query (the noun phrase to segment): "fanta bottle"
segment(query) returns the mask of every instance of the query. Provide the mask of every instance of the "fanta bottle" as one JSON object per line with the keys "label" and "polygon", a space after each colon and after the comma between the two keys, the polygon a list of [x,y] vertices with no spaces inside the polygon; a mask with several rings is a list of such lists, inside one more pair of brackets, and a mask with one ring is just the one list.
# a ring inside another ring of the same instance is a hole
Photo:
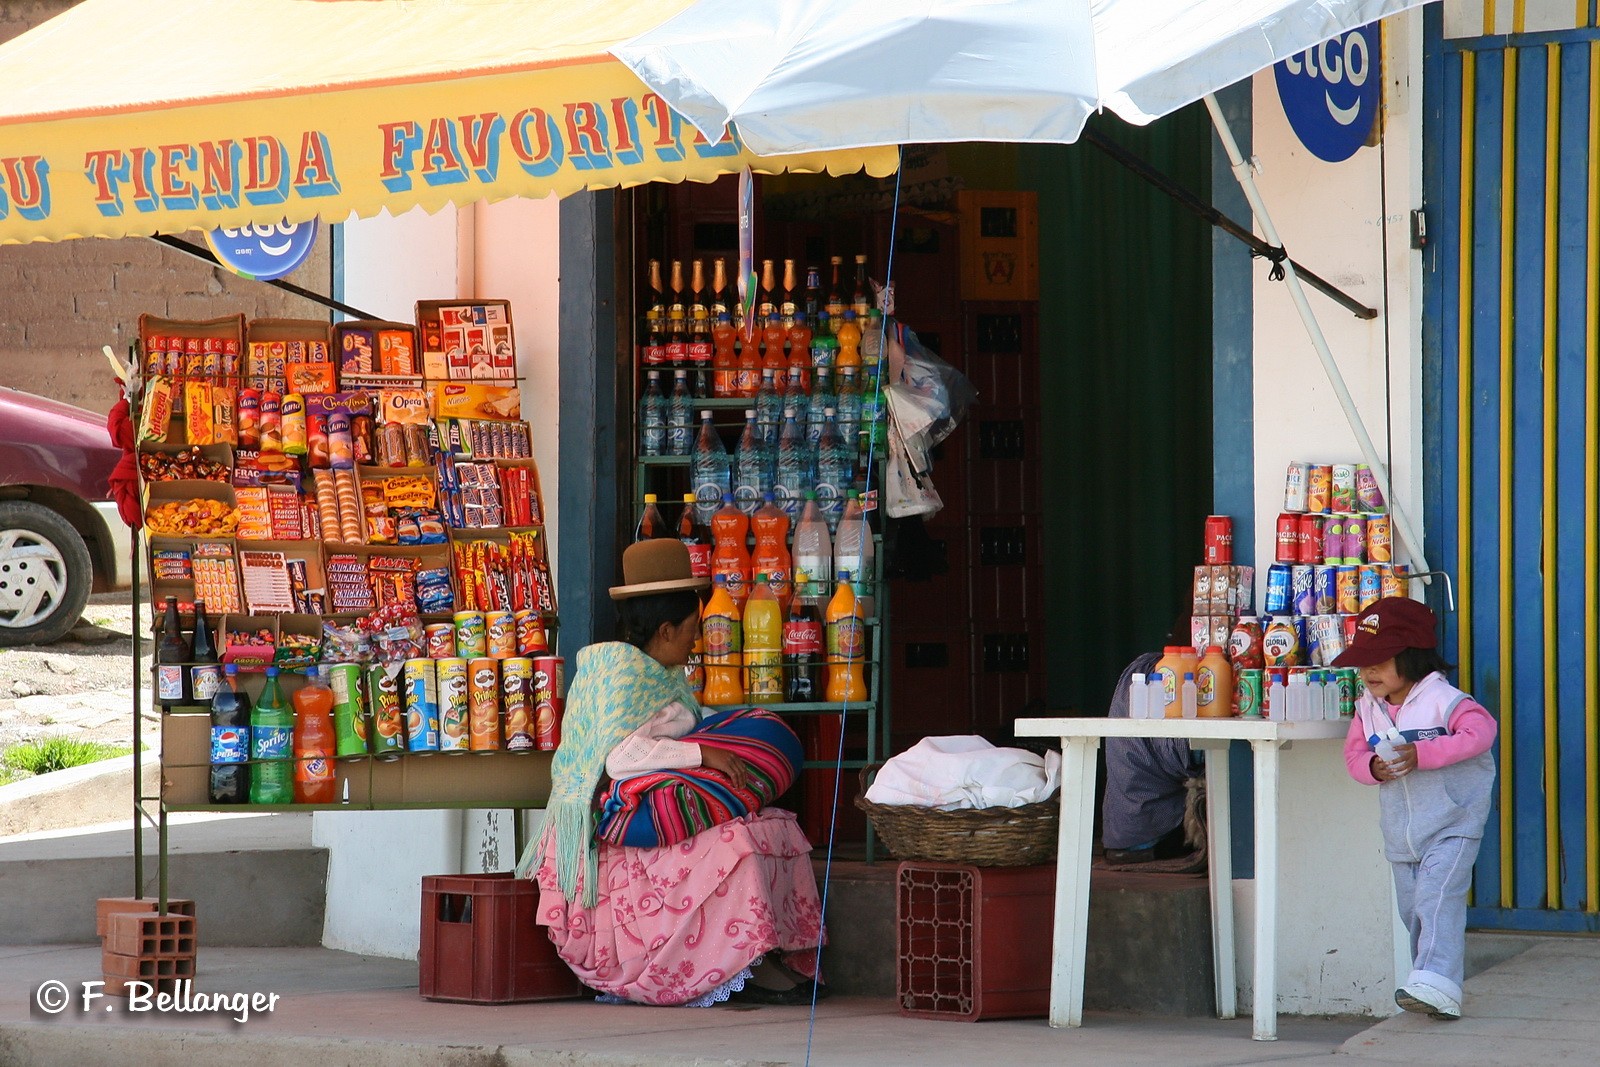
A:
{"label": "fanta bottle", "polygon": [[335,740],[331,716],[334,700],[333,691],[321,682],[318,669],[314,666],[307,669],[307,683],[294,693],[291,699],[296,715],[293,743],[295,760],[294,799],[296,803],[333,803],[337,798],[337,787],[333,767]]}
{"label": "fanta bottle", "polygon": [[759,331],[753,336],[740,338],[741,345],[736,365],[734,397],[752,398],[758,393],[761,377],[761,367],[759,349]]}
{"label": "fanta bottle", "polygon": [[713,533],[712,576],[724,578],[728,593],[736,605],[742,605],[749,594],[752,565],[748,547],[749,519],[736,505],[731,494],[724,494],[722,507],[712,516],[711,524]]}
{"label": "fanta bottle", "polygon": [[784,347],[787,332],[779,315],[775,313],[768,316],[762,334],[764,348],[761,366],[763,371],[772,370],[775,382],[787,376],[787,362]]}
{"label": "fanta bottle", "polygon": [[764,573],[783,614],[787,613],[793,590],[791,557],[787,544],[790,517],[775,504],[774,493],[764,494],[764,502],[751,519],[755,537],[755,548],[752,566],[758,574]]}
{"label": "fanta bottle", "polygon": [[742,631],[745,672],[745,700],[756,704],[781,702],[783,698],[783,673],[781,653],[783,618],[777,599],[764,572],[758,572],[750,597],[744,609]]}
{"label": "fanta bottle", "polygon": [[702,612],[702,634],[705,681],[702,702],[705,706],[726,706],[744,703],[740,609],[728,592],[725,575],[718,574],[713,577],[713,591]]}
{"label": "fanta bottle", "polygon": [[862,335],[854,310],[848,309],[843,312],[843,320],[835,335],[838,346],[838,352],[835,364],[836,368],[860,367],[862,363],[860,348]]}
{"label": "fanta bottle", "polygon": [[712,328],[713,352],[713,395],[720,398],[737,396],[736,381],[738,366],[738,358],[735,346],[737,335],[730,312],[721,312]]}
{"label": "fanta bottle", "polygon": [[704,693],[706,681],[704,661],[704,633],[702,624],[696,631],[695,640],[684,668],[687,683],[696,701],[705,704]]}
{"label": "fanta bottle", "polygon": [[795,383],[802,392],[809,394],[810,390],[811,354],[812,331],[805,313],[799,312],[788,332],[789,351],[788,356],[789,380]]}
{"label": "fanta bottle", "polygon": [[846,573],[838,576],[837,589],[826,611],[826,638],[829,670],[826,695],[829,702],[840,703],[866,701],[868,693],[865,677],[866,629],[857,600]]}

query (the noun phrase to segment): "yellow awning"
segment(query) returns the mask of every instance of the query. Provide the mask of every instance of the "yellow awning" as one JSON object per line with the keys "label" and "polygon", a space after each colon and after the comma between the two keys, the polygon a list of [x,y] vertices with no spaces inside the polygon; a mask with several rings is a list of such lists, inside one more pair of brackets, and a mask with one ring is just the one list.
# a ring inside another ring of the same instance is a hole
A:
{"label": "yellow awning", "polygon": [[678,13],[693,0],[86,0],[0,49],[0,243],[139,235],[271,221],[344,218],[489,200],[664,181],[707,180],[738,169],[892,173],[897,159],[893,147],[756,158],[731,138],[710,144],[606,51]]}

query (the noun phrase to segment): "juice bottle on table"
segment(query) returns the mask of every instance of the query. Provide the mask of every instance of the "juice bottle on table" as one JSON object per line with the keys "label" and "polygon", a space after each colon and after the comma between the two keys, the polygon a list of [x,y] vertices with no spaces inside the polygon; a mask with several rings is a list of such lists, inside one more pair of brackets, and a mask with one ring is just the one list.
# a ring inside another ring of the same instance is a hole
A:
{"label": "juice bottle on table", "polygon": [[335,743],[332,721],[333,691],[321,681],[318,669],[314,666],[307,669],[307,683],[293,694],[292,701],[297,719],[293,739],[295,764],[294,799],[296,803],[333,803],[337,798],[333,762]]}
{"label": "juice bottle on table", "polygon": [[739,608],[728,591],[725,575],[717,574],[713,578],[713,591],[702,612],[702,634],[705,683],[702,700],[704,706],[720,706],[737,705],[744,702],[742,661],[741,616]]}
{"label": "juice bottle on table", "polygon": [[724,580],[729,595],[736,605],[742,606],[749,593],[752,565],[747,543],[749,530],[749,518],[734,502],[732,494],[724,494],[722,507],[713,515],[711,523],[714,546],[711,561],[713,579],[720,577]]}
{"label": "juice bottle on table", "polygon": [[839,573],[835,592],[826,612],[826,638],[829,668],[826,694],[829,702],[863,702],[868,694],[865,678],[866,628],[860,612],[860,608],[847,574]]}
{"label": "juice bottle on table", "polygon": [[1220,646],[1212,645],[1207,648],[1195,675],[1198,689],[1197,700],[1197,716],[1204,718],[1231,717],[1233,696],[1233,670],[1227,652]]}
{"label": "juice bottle on table", "polygon": [[783,618],[777,599],[764,572],[758,572],[749,600],[745,606],[742,622],[743,657],[745,668],[745,700],[755,704],[780,702],[783,698],[783,675],[781,652]]}
{"label": "juice bottle on table", "polygon": [[775,504],[774,495],[770,492],[764,495],[764,503],[751,519],[755,537],[755,549],[752,565],[757,574],[764,574],[783,614],[787,613],[793,591],[791,558],[787,543],[789,516]]}
{"label": "juice bottle on table", "polygon": [[1194,674],[1198,671],[1199,657],[1195,648],[1188,646],[1166,646],[1154,672],[1160,681],[1162,693],[1160,707],[1151,707],[1148,715],[1152,718],[1181,718],[1180,688],[1185,674]]}
{"label": "juice bottle on table", "polygon": [[721,312],[711,330],[713,347],[713,395],[720,398],[736,396],[738,364],[738,358],[735,346],[737,335],[730,312]]}
{"label": "juice bottle on table", "polygon": [[835,334],[838,350],[835,362],[836,368],[842,369],[848,367],[859,368],[862,364],[860,349],[862,334],[854,309],[846,309],[842,314],[843,321]]}

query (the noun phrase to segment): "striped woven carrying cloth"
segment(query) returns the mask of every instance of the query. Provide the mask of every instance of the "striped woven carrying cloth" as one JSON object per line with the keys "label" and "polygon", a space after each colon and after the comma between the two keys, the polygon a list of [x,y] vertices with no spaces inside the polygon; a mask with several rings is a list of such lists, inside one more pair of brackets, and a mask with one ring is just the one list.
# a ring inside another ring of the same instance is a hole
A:
{"label": "striped woven carrying cloth", "polygon": [[804,757],[798,737],[778,716],[759,708],[721,712],[708,717],[682,739],[726,750],[747,764],[746,787],[736,790],[720,772],[706,768],[651,772],[613,781],[603,795],[601,818],[595,834],[598,839],[612,844],[644,848],[673,845],[685,841],[704,830],[768,806],[793,784]]}

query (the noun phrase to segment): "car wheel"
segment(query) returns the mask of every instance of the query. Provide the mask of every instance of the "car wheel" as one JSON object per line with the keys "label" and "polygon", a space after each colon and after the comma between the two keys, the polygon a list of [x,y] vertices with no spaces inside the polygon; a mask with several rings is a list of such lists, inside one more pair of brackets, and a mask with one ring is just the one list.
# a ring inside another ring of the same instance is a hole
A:
{"label": "car wheel", "polygon": [[0,501],[0,646],[43,644],[60,639],[78,622],[88,597],[93,576],[89,552],[81,536],[63,516],[43,506],[25,501]]}

